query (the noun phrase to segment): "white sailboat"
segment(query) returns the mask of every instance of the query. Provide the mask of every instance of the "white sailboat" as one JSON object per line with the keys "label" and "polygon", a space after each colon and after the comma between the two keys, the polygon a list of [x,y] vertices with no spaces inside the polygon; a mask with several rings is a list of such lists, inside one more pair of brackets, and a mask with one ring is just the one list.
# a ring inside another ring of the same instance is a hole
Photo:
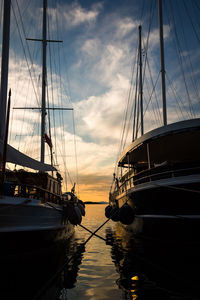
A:
{"label": "white sailboat", "polygon": [[163,126],[145,133],[143,127],[143,101],[142,97],[143,93],[141,34],[141,25],[139,28],[139,52],[138,73],[139,83],[140,121],[141,137],[134,136],[130,145],[123,151],[118,159],[118,169],[114,177],[112,188],[109,196],[110,204],[106,209],[107,218],[113,215],[113,220],[120,221],[124,224],[128,225],[135,233],[148,237],[157,236],[164,237],[183,238],[198,239],[200,227],[200,158],[199,160],[200,146],[199,140],[200,132],[200,118],[190,119],[168,124],[167,119],[165,76],[164,49],[162,11],[162,1],[158,0],[159,7],[160,57],[161,89],[163,108],[162,107]]}
{"label": "white sailboat", "polygon": [[[46,100],[46,46],[47,42],[46,33],[46,13],[47,1],[43,0],[43,36],[41,41],[43,46],[42,83],[41,126],[41,160],[40,162],[20,152],[11,146],[7,144],[7,133],[9,122],[9,107],[7,107],[7,89],[8,75],[10,14],[11,0],[6,0],[4,3],[4,21],[3,32],[2,55],[1,82],[0,105],[0,113],[1,117],[0,132],[1,176],[0,215],[0,234],[2,243],[6,245],[10,244],[30,241],[37,244],[45,242],[55,241],[61,238],[68,238],[74,233],[74,225],[80,224],[82,217],[81,213],[83,206],[79,211],[78,206],[82,205],[74,193],[66,193],[62,195],[62,177],[53,165],[45,164],[44,160],[45,154],[45,141],[44,137],[48,138],[45,131]],[[37,171],[13,170],[15,171],[5,170],[5,166],[8,162]],[[7,120],[6,117],[6,107],[7,109]]]}

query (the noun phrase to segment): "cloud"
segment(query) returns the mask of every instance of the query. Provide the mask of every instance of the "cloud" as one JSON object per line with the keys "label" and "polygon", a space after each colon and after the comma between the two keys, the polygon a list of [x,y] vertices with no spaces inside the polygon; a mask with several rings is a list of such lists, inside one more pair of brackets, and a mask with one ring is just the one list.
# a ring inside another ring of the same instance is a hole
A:
{"label": "cloud", "polygon": [[82,7],[78,2],[79,1],[73,1],[72,4],[63,4],[58,5],[56,9],[54,8],[50,8],[49,7],[48,12],[51,17],[51,21],[52,25],[51,26],[55,29],[56,27],[52,24],[56,24],[57,19],[68,30],[74,27],[76,27],[85,24],[90,24],[93,22],[95,22],[102,8],[102,4],[99,2],[100,3],[95,3],[91,6],[92,7],[87,9]]}
{"label": "cloud", "polygon": [[87,23],[95,20],[97,17],[101,9],[101,4],[96,4],[92,6],[91,10],[87,10],[83,8],[76,2],[72,4],[73,5],[69,8],[68,6],[68,10],[64,13],[64,17],[68,25],[69,24],[72,26],[76,26],[86,22]]}
{"label": "cloud", "polygon": [[[53,151],[57,150],[57,162],[63,174],[66,165],[72,181],[76,181],[76,164],[74,139],[76,143],[80,190],[84,199],[100,200],[108,196],[109,189],[117,153],[119,148],[124,112],[126,108],[132,68],[138,37],[138,17],[126,10],[117,10],[113,4],[112,11],[106,11],[106,2],[98,2],[86,7],[81,5],[77,0],[70,3],[62,2],[57,8],[49,7],[49,25],[53,32],[52,39],[57,31],[57,21],[61,22],[59,34],[63,36],[63,46],[64,54],[61,59],[61,68],[63,72],[61,81],[63,86],[68,86],[68,81],[65,76],[66,69],[69,64],[68,70],[76,124],[76,136],[73,135],[73,126],[69,124],[72,120],[71,115],[64,116],[64,129],[55,121],[52,137],[54,147]],[[36,62],[31,67],[35,90],[34,90],[27,71],[26,61],[18,56],[13,48],[13,55],[11,52],[9,84],[12,88],[12,106],[25,106],[31,104],[31,106],[40,106],[39,101],[41,97],[41,67]],[[38,159],[40,155],[40,140],[39,131],[40,111],[12,111],[12,145],[26,153],[30,153],[34,158]],[[158,54],[159,48],[159,33],[157,28],[151,32],[148,56],[151,73],[146,69],[146,81],[144,87],[144,111],[149,100],[152,90],[160,71]],[[187,117],[188,105],[185,99],[185,92],[182,86],[183,81],[178,83],[180,73],[174,62],[174,57],[169,61],[168,73],[176,90],[180,95],[183,104],[180,108],[185,108],[184,117],[178,111],[178,106],[173,92],[168,88],[168,121],[172,122],[182,118]],[[155,111],[156,107],[161,115],[161,107],[160,82],[156,84],[158,105],[153,96],[145,114],[145,132],[161,124]],[[51,73],[54,85],[54,105],[60,105],[61,100],[67,99],[69,92],[65,92],[62,97],[59,90],[60,86],[60,79],[57,73],[57,64]],[[127,142],[131,141],[132,122],[130,118],[131,108],[127,119]],[[167,47],[171,38],[169,26],[164,25],[164,33]],[[48,93],[50,106],[53,102],[51,95],[51,80],[48,79],[49,88]],[[37,17],[37,30],[41,24],[41,9]],[[20,141],[15,136],[19,130],[23,136]],[[146,41],[146,33],[144,29],[143,34],[143,48]],[[33,19],[35,10],[29,10],[29,15]],[[186,59],[189,51],[184,51],[181,55]],[[32,52],[38,50],[41,45],[31,48]],[[46,157],[49,162],[49,152],[46,148]],[[198,99],[192,95],[193,99],[198,103]],[[195,55],[197,64],[199,55]],[[72,184],[68,178],[68,187]],[[37,95],[38,101],[35,100],[35,91]],[[198,74],[199,70],[195,69],[194,73]],[[133,92],[136,87],[133,83]],[[38,37],[41,37],[41,29]],[[30,132],[30,136],[26,135]],[[54,131],[56,135],[55,141]]]}
{"label": "cloud", "polygon": [[[93,96],[76,104],[75,105],[76,113],[79,120],[77,127],[78,132],[82,135],[86,134],[93,140],[103,145],[108,144],[112,144],[118,142],[119,138],[119,132],[121,127],[121,123],[122,114],[124,109],[125,95],[126,97],[125,89],[121,88],[122,89],[113,89],[104,94],[100,96]],[[120,79],[125,81],[124,85],[127,85],[126,79]]]}
{"label": "cloud", "polygon": [[[81,56],[81,61],[79,61],[79,69],[82,68],[88,72],[88,76],[96,80],[97,84],[99,83],[105,85],[109,87],[113,84],[113,80],[117,74],[121,73],[125,76],[129,62],[128,60],[131,56],[132,51],[131,44],[134,38],[134,34],[130,39],[126,39],[126,34],[134,31],[136,24],[128,18],[122,19],[118,17],[112,19],[111,17],[109,20],[109,24],[107,24],[107,21],[98,28],[94,38],[86,38],[82,43],[81,47],[77,47],[77,56]],[[105,35],[103,34],[107,31]]]}

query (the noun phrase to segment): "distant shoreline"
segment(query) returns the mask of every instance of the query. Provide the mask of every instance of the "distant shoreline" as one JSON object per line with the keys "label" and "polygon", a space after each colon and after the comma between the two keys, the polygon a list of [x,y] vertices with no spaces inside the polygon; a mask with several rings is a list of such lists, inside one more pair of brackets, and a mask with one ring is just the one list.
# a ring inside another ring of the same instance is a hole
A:
{"label": "distant shoreline", "polygon": [[108,202],[103,202],[105,201],[100,202],[86,201],[85,200],[84,204],[108,204]]}

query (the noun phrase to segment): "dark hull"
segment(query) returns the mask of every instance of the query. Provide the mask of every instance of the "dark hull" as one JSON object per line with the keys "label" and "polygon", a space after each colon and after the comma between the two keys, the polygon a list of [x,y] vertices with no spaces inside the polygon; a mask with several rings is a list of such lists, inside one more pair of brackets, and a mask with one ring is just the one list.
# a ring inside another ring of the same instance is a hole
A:
{"label": "dark hull", "polygon": [[[14,246],[15,248],[32,247],[39,247],[42,245],[50,244],[62,239],[68,239],[73,234],[74,230],[74,226],[67,220],[67,216],[65,216],[61,206],[56,205],[45,204],[41,204],[38,200],[30,199],[30,202],[27,204],[11,204],[14,198],[8,197],[2,199],[0,209],[0,232],[1,248],[8,249],[12,248]],[[22,201],[24,200],[19,198],[18,201]]]}
{"label": "dark hull", "polygon": [[135,214],[135,218],[132,224],[126,226],[138,235],[148,238],[154,238],[174,240],[186,240],[191,242],[196,241],[200,241],[200,202],[199,183],[191,183],[187,184],[168,187],[162,186],[163,187],[145,188],[145,184],[141,189],[128,189],[125,194],[120,195],[111,201],[111,205],[113,205],[115,201],[120,208],[126,201],[133,209]]}
{"label": "dark hull", "polygon": [[0,234],[1,244],[1,250],[4,251],[4,250],[9,251],[9,249],[13,251],[13,247],[15,250],[35,248],[49,245],[55,243],[55,242],[63,240],[63,241],[68,239],[73,235],[74,231],[74,226],[68,223],[65,227],[54,229],[39,230],[25,231],[5,232],[1,232]]}
{"label": "dark hull", "polygon": [[137,235],[145,238],[152,239],[168,240],[189,242],[191,243],[196,242],[200,242],[200,216],[197,218],[189,218],[185,216],[177,217],[173,218],[166,216],[145,216],[141,217],[135,217],[134,222],[130,225],[126,226]]}

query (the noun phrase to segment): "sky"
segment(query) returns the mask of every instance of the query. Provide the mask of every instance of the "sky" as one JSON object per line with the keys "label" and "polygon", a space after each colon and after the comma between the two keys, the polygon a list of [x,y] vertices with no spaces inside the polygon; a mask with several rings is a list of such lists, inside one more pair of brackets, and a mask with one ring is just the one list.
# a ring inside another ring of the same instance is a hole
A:
{"label": "sky", "polygon": [[[138,40],[138,26],[142,24],[142,45],[144,62],[148,52],[148,61],[145,73],[147,83],[144,87],[145,132],[162,125],[161,115],[159,42],[157,8],[157,1],[121,0],[108,0],[100,1],[92,0],[76,1],[48,0],[48,39],[62,40],[62,43],[48,43],[47,50],[47,75],[48,87],[47,94],[49,106],[74,108],[70,111],[51,112],[51,123],[56,165],[61,172],[67,167],[67,186],[69,190],[75,181],[77,185],[76,190],[82,200],[87,201],[108,201],[109,190],[111,185],[114,169],[119,152],[124,116],[127,107],[131,107],[132,100],[128,97],[135,89],[134,82],[130,87]],[[12,89],[12,104],[9,143],[24,153],[31,155],[34,159],[39,159],[40,121],[40,109],[30,110],[17,110],[12,108],[21,107],[40,107],[41,91],[41,42],[26,41],[26,37],[40,39],[42,34],[42,1],[12,0],[9,72],[9,80],[8,87]],[[167,85],[168,123],[184,119],[198,117],[200,109],[199,92],[199,43],[200,39],[198,18],[200,7],[197,1],[180,1],[176,0],[164,2],[163,6],[164,16],[164,29]],[[131,142],[132,127],[132,117],[129,109],[126,126],[127,134],[124,146]],[[157,98],[150,97],[156,86],[157,92]],[[45,160],[49,163],[49,152],[47,148]],[[149,24],[151,24],[151,31],[148,41]],[[64,180],[64,189],[66,189],[66,176]],[[48,128],[49,120],[47,115],[46,120]],[[187,81],[187,87],[182,86]],[[171,25],[175,27],[174,32]]]}

